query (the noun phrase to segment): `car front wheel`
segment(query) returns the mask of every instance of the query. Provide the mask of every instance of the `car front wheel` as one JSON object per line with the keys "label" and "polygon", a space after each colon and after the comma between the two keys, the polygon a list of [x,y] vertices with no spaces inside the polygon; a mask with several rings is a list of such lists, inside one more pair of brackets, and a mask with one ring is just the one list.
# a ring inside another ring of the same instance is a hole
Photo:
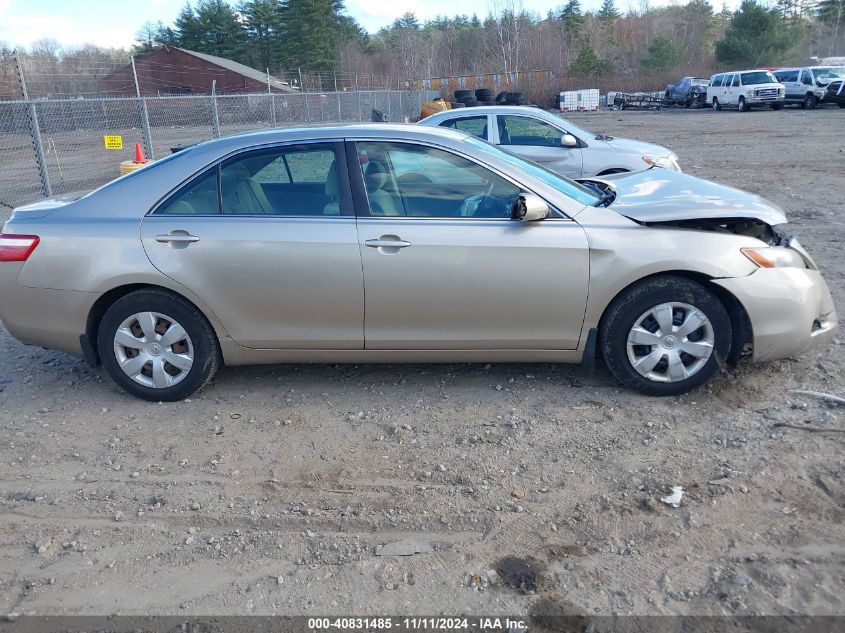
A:
{"label": "car front wheel", "polygon": [[744,98],[740,97],[738,101],[738,111],[741,112],[747,112],[749,108]]}
{"label": "car front wheel", "polygon": [[713,111],[718,111],[720,110],[720,106],[718,101],[719,100],[714,97],[712,101],[712,107]]}
{"label": "car front wheel", "polygon": [[146,289],[130,293],[119,299],[105,311],[98,330],[98,351],[105,368],[116,383],[132,395],[150,401],[174,401],[186,398],[211,380],[219,367],[221,358],[218,341],[211,326],[199,310],[183,298],[163,290]]}
{"label": "car front wheel", "polygon": [[657,396],[678,395],[702,385],[721,369],[730,350],[732,337],[731,320],[721,301],[703,285],[687,278],[667,276],[649,279],[629,288],[616,298],[608,308],[599,327],[599,349],[609,369],[622,384],[648,395]]}

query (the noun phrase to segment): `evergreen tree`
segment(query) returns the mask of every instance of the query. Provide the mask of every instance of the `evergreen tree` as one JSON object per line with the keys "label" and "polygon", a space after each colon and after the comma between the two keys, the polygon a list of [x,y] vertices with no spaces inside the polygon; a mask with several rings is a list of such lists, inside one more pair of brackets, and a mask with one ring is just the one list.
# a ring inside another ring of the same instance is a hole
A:
{"label": "evergreen tree", "polygon": [[564,34],[567,40],[570,45],[582,37],[586,18],[581,11],[579,0],[569,0],[560,13],[559,19],[563,21]]}
{"label": "evergreen tree", "polygon": [[187,49],[210,54],[238,61],[245,61],[247,42],[246,34],[237,14],[225,0],[200,0],[195,8],[188,4],[182,9],[175,22],[175,38],[177,45]]}
{"label": "evergreen tree", "polygon": [[650,42],[646,56],[641,61],[641,67],[646,70],[667,70],[675,67],[681,64],[684,54],[683,49],[670,39],[664,36],[655,36]]}
{"label": "evergreen tree", "polygon": [[572,62],[569,67],[569,73],[578,76],[593,76],[607,72],[611,69],[609,63],[599,58],[593,47],[588,44],[582,47],[577,56]]}
{"label": "evergreen tree", "polygon": [[274,69],[282,62],[283,56],[280,38],[281,28],[281,0],[248,0],[240,4],[239,11],[243,19],[246,35],[250,43],[248,56],[252,65],[261,69],[269,68]]}
{"label": "evergreen tree", "polygon": [[723,38],[716,45],[716,57],[718,61],[727,64],[752,68],[762,65],[778,64],[788,57],[800,38],[800,33],[795,27],[784,25],[778,10],[765,8],[754,0],[743,0],[739,10],[733,15]]}
{"label": "evergreen tree", "polygon": [[366,36],[359,25],[350,17],[345,15],[342,0],[287,0],[283,6],[280,15],[282,20],[281,35],[285,64],[292,68],[299,67],[311,70],[332,70],[337,66],[337,47],[342,42],[363,42]]}

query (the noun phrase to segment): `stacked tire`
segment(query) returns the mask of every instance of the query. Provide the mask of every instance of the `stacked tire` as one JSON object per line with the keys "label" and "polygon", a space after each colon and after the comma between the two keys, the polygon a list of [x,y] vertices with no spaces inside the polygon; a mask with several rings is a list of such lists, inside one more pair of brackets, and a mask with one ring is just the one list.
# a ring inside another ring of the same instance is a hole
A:
{"label": "stacked tire", "polygon": [[475,90],[463,89],[454,91],[454,103],[459,104],[457,107],[474,107],[484,105],[499,105],[499,102],[496,97],[494,90],[490,88],[479,88]]}
{"label": "stacked tire", "polygon": [[520,92],[503,91],[498,94],[495,100],[498,105],[528,105],[529,102],[524,93]]}

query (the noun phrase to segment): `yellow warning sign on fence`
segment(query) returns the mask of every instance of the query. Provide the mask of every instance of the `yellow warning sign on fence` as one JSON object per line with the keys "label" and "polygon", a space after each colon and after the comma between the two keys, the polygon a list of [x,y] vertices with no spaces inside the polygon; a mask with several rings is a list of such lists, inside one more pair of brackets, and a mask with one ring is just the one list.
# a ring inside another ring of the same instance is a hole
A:
{"label": "yellow warning sign on fence", "polygon": [[119,150],[123,149],[123,139],[121,135],[104,135],[104,145],[106,149],[113,150]]}

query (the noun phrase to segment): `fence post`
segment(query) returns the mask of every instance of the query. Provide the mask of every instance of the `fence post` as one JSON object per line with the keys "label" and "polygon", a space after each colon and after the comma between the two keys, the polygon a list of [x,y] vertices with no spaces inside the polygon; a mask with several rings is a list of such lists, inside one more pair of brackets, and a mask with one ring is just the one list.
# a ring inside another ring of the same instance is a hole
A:
{"label": "fence post", "polygon": [[141,94],[136,70],[134,56],[130,58],[131,63],[136,91],[136,95],[138,99],[140,108],[142,128],[142,135],[148,159],[154,160],[155,158],[151,135],[147,105],[146,100],[141,97]]}
{"label": "fence post", "polygon": [[29,99],[18,51],[16,49],[15,56],[18,74],[23,94],[24,100],[28,102],[28,111],[31,135],[38,168],[42,184],[42,189],[46,198],[52,196],[52,190],[44,154],[44,150],[40,132],[40,128],[37,116],[37,111],[34,102]]}
{"label": "fence post", "polygon": [[212,87],[211,101],[212,111],[212,125],[214,138],[220,138],[220,128],[216,89],[216,80],[212,80]]}

